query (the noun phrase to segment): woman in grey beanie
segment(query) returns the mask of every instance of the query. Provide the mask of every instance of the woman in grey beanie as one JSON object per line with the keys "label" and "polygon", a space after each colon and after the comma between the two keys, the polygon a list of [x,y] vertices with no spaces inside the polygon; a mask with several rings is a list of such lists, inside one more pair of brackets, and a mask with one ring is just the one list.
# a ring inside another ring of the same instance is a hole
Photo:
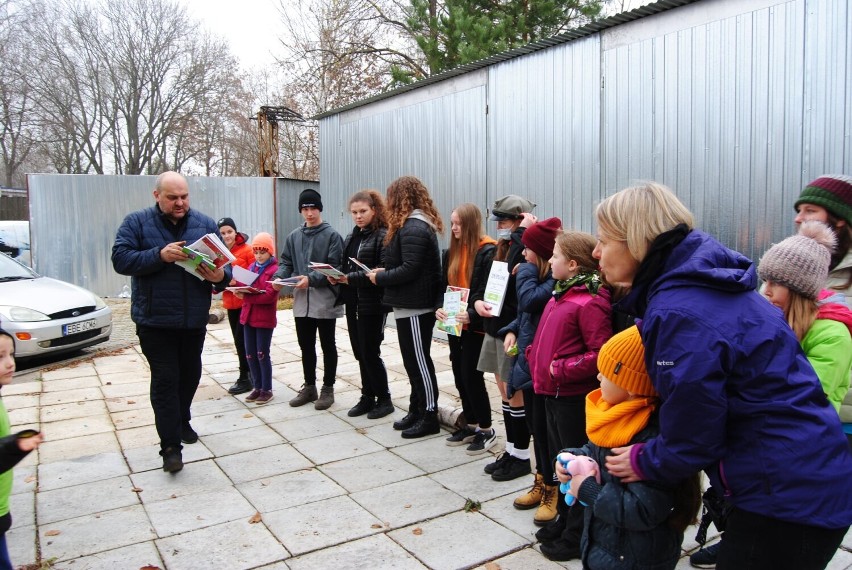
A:
{"label": "woman in grey beanie", "polygon": [[771,247],[761,259],[758,269],[759,277],[765,281],[764,294],[771,302],[782,310],[787,321],[798,338],[807,357],[817,374],[828,399],[837,411],[849,388],[852,365],[852,310],[832,298],[834,293],[824,289],[828,275],[831,254],[836,246],[836,237],[827,225],[818,221],[802,222],[798,233]]}

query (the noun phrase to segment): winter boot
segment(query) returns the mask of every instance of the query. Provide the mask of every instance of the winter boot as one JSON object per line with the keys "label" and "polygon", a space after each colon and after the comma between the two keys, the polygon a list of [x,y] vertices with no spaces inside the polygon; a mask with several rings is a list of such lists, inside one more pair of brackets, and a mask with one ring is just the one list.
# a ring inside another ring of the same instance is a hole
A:
{"label": "winter boot", "polygon": [[292,407],[298,407],[317,400],[317,390],[315,385],[310,385],[304,384],[296,396],[290,400],[289,405]]}
{"label": "winter boot", "polygon": [[408,439],[424,437],[424,436],[438,434],[440,431],[440,426],[438,420],[436,411],[426,411],[422,417],[411,427],[402,431],[402,438]]}
{"label": "winter boot", "polygon": [[415,425],[422,415],[415,410],[410,410],[404,417],[398,420],[393,423],[393,429],[398,430],[405,430],[410,428]]}
{"label": "winter boot", "polygon": [[316,400],[315,405],[315,410],[325,410],[329,408],[334,402],[334,386],[327,386],[323,385],[321,389],[320,395],[318,400]]}
{"label": "winter boot", "polygon": [[244,393],[249,392],[253,389],[252,383],[247,375],[241,375],[232,386],[228,389],[228,393],[232,395],[236,395]]}
{"label": "winter boot", "polygon": [[513,505],[516,509],[525,510],[535,508],[541,504],[544,486],[543,477],[539,472],[535,474],[534,482],[531,489],[514,500]]}
{"label": "winter boot", "polygon": [[371,411],[375,406],[375,402],[374,398],[362,395],[356,405],[347,412],[347,416],[352,417],[361,416]]}
{"label": "winter boot", "polygon": [[367,417],[369,419],[378,419],[384,417],[393,413],[395,408],[389,396],[388,398],[380,398],[377,402],[375,407],[368,412]]}
{"label": "winter boot", "polygon": [[557,485],[545,485],[542,494],[540,505],[534,516],[534,524],[538,526],[544,526],[556,519],[559,496]]}

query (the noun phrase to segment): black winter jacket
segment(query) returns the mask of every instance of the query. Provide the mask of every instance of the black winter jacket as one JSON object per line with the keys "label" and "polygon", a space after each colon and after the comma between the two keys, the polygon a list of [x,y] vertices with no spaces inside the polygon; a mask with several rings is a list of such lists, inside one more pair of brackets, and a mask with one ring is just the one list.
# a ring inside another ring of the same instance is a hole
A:
{"label": "black winter jacket", "polygon": [[[471,277],[470,288],[471,292],[484,285],[487,280],[491,262],[496,251],[496,245],[488,243],[479,248],[474,259],[473,269]],[[469,302],[467,310],[470,320],[467,331],[483,332],[483,320],[474,309],[473,303]],[[444,292],[449,284],[448,279],[448,250],[444,250],[442,256],[442,285],[441,290]]]}
{"label": "black winter jacket", "polygon": [[[169,243],[184,240],[189,245],[208,233],[219,233],[215,221],[197,210],[190,209],[177,224],[171,223],[156,205],[127,215],[118,230],[111,257],[113,266],[117,273],[131,276],[131,318],[138,325],[163,328],[184,329],[198,329],[207,327],[213,285],[192,275],[176,264],[163,262],[160,257],[160,250]],[[219,292],[231,281],[231,266],[225,265],[225,279],[215,287]]]}
{"label": "black winter jacket", "polygon": [[438,308],[441,280],[441,261],[436,232],[433,226],[424,219],[415,215],[407,219],[385,248],[385,270],[376,274],[377,285],[385,288],[383,302],[386,306],[411,309]]}
{"label": "black winter jacket", "polygon": [[[348,284],[340,287],[342,293],[338,299],[338,304],[355,304],[359,315],[383,314],[389,310],[382,303],[383,289],[373,284],[362,269],[349,260],[350,255],[370,268],[383,267],[385,254],[384,240],[387,233],[387,228],[381,227],[374,230],[370,228],[362,229],[356,226],[344,241],[342,271],[347,274]],[[354,238],[360,238],[357,251],[350,252],[350,247]]]}
{"label": "black winter jacket", "polygon": [[[581,448],[565,450],[578,455],[585,455],[595,460],[600,467],[602,485],[598,485],[593,477],[587,478],[580,487],[578,497],[586,505],[584,529],[581,541],[581,555],[584,567],[593,570],[673,570],[677,564],[684,535],[670,526],[667,521],[674,505],[674,488],[662,484],[646,481],[623,484],[618,478],[611,475],[604,466],[606,457],[611,455],[611,449],[600,447],[590,442]],[[647,441],[659,433],[658,413],[653,413],[648,425],[631,440],[631,444]]]}
{"label": "black winter jacket", "polygon": [[[495,338],[502,338],[498,332],[513,321],[517,315],[517,296],[515,275],[511,274],[516,265],[524,261],[523,252],[524,246],[521,241],[521,237],[525,231],[525,227],[518,227],[510,236],[511,243],[506,257],[503,261],[507,262],[510,275],[500,316],[483,319],[483,329],[486,333]],[[484,279],[475,292],[472,288],[470,303],[472,307],[477,300],[483,300],[488,276],[491,269],[491,263],[489,263]]]}

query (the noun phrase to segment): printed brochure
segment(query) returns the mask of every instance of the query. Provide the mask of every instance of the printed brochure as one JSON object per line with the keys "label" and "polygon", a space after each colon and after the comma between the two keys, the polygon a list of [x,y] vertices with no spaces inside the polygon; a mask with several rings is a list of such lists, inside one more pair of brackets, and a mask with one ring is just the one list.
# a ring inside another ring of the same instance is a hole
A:
{"label": "printed brochure", "polygon": [[463,324],[456,322],[456,315],[467,310],[469,294],[470,289],[452,286],[448,286],[444,294],[443,309],[447,314],[447,319],[443,322],[437,322],[437,328],[452,336],[460,336],[463,329]]}

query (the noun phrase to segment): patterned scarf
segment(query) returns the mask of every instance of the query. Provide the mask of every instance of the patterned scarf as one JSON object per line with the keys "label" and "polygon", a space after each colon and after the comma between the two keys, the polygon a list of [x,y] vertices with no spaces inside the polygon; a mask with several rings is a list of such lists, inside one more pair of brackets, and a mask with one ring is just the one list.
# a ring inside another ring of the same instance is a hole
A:
{"label": "patterned scarf", "polygon": [[645,428],[656,405],[656,397],[642,397],[632,400],[628,400],[614,406],[603,400],[601,389],[596,389],[587,395],[585,408],[586,416],[586,430],[590,441],[600,447],[609,448],[618,447],[628,444],[638,432]]}
{"label": "patterned scarf", "polygon": [[561,280],[557,281],[553,292],[557,297],[562,295],[566,291],[575,286],[581,285],[585,285],[592,295],[596,295],[601,285],[600,273],[597,271],[583,272],[567,280]]}

